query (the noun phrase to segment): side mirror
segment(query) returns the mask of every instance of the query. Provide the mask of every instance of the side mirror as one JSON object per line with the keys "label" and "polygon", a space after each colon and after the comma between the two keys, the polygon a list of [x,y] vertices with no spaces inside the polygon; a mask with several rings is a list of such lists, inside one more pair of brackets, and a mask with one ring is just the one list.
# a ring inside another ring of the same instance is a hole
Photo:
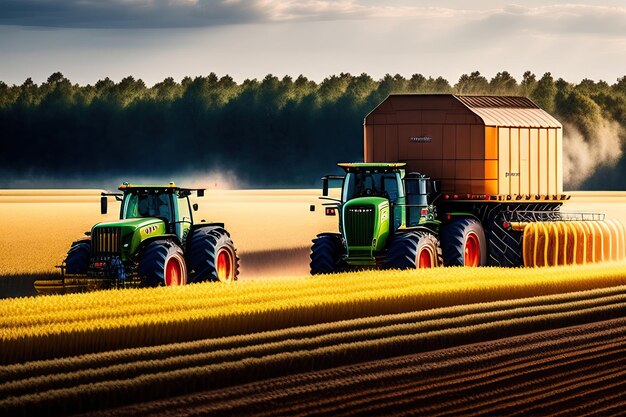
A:
{"label": "side mirror", "polygon": [[192,207],[194,211],[198,211],[198,204],[196,203],[195,202],[192,206]]}
{"label": "side mirror", "polygon": [[204,191],[206,190],[202,189],[198,189],[197,192],[197,196],[200,197],[204,197]]}
{"label": "side mirror", "polygon": [[327,177],[323,177],[325,178],[322,178],[323,182],[323,186],[322,193],[323,196],[328,196],[329,194],[329,181]]}
{"label": "side mirror", "polygon": [[107,214],[108,210],[108,200],[106,196],[102,196],[101,199],[101,214]]}

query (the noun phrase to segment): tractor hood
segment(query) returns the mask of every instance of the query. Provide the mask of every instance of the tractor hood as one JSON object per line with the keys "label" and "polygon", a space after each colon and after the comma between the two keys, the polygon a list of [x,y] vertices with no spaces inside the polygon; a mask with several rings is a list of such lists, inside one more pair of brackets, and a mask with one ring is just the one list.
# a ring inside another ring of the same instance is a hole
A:
{"label": "tractor hood", "polygon": [[376,253],[380,252],[385,246],[390,228],[389,226],[390,218],[389,200],[381,197],[369,196],[353,199],[343,204],[342,211],[342,222],[347,245],[348,255],[347,263],[359,264],[372,262]]}
{"label": "tractor hood", "polygon": [[140,245],[144,240],[162,235],[166,233],[166,227],[163,220],[156,218],[133,218],[119,220],[112,222],[99,223],[92,228],[92,245],[96,250],[104,245],[98,243],[102,239],[110,239],[110,233],[117,234],[119,230],[119,247],[116,251],[123,260],[129,259],[136,254]]}
{"label": "tractor hood", "polygon": [[164,221],[160,219],[156,218],[133,218],[129,219],[124,219],[111,222],[100,223],[95,225],[94,229],[98,228],[107,227],[120,227],[124,231],[135,231],[139,229],[142,232],[147,236],[153,233],[154,226],[158,227],[162,226],[164,230]]}

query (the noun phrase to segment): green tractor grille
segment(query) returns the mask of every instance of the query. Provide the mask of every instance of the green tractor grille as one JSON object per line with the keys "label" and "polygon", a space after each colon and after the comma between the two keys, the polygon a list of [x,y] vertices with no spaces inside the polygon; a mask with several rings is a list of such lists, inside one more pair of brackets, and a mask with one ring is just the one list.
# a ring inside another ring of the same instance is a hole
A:
{"label": "green tractor grille", "polygon": [[374,232],[375,213],[373,206],[354,206],[347,208],[345,215],[345,227],[347,242],[349,246],[371,246]]}
{"label": "green tractor grille", "polygon": [[101,227],[93,229],[91,240],[92,256],[95,258],[105,258],[115,256],[119,256],[121,247],[121,228],[117,227]]}

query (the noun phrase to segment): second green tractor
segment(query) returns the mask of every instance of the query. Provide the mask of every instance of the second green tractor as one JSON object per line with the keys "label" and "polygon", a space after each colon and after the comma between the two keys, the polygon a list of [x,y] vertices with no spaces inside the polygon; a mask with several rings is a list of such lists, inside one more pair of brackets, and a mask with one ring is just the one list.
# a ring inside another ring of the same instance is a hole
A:
{"label": "second green tractor", "polygon": [[[380,268],[401,269],[424,268],[446,265],[471,266],[485,265],[487,261],[487,243],[482,225],[471,207],[456,206],[458,213],[442,205],[439,182],[419,173],[405,173],[405,163],[344,163],[338,164],[345,172],[345,176],[324,176],[323,198],[332,202],[326,204],[326,215],[339,215],[339,233],[320,233],[312,242],[310,267],[312,275],[364,268]],[[338,200],[328,197],[329,182],[333,180],[341,180],[341,196]]]}

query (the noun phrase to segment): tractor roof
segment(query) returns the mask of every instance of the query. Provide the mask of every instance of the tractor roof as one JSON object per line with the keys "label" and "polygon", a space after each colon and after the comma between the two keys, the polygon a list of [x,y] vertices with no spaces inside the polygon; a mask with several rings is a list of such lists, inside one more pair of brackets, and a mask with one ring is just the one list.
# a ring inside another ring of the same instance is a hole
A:
{"label": "tractor roof", "polygon": [[178,187],[173,181],[166,185],[152,185],[132,184],[125,182],[118,187],[119,190],[124,191],[138,190],[153,191],[159,190],[161,191],[182,192],[188,194],[194,191],[204,191],[206,188],[190,188]]}
{"label": "tractor roof", "polygon": [[406,167],[406,163],[390,163],[378,162],[376,163],[339,163],[338,166],[342,168],[347,172],[352,172],[376,170],[388,171],[400,169],[404,169]]}

